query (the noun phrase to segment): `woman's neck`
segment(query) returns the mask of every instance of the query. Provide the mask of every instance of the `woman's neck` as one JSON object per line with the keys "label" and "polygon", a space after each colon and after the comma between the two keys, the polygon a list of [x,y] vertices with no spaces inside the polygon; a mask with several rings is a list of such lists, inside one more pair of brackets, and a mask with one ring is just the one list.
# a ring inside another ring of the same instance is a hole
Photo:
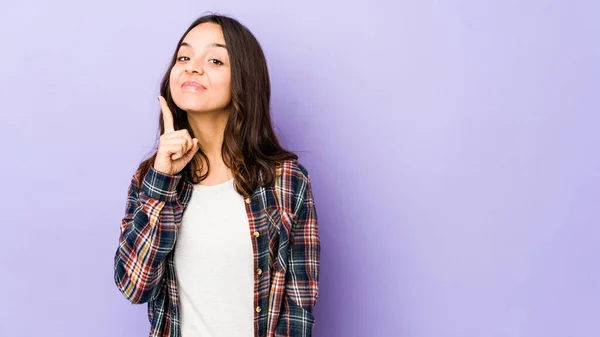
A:
{"label": "woman's neck", "polygon": [[[222,155],[222,146],[224,138],[224,133],[229,116],[227,111],[216,112],[188,113],[188,120],[192,128],[194,135],[198,139],[200,147],[210,163],[210,172],[206,179],[203,183],[213,184],[228,180],[232,177],[232,171],[225,165]],[[207,165],[203,162],[202,169],[198,174],[203,175],[206,171]]]}
{"label": "woman's neck", "polygon": [[205,153],[211,163],[223,162],[222,153],[222,147],[225,129],[229,117],[229,113],[224,111],[219,112],[209,113],[205,112],[199,113],[188,113],[188,120],[203,152]]}

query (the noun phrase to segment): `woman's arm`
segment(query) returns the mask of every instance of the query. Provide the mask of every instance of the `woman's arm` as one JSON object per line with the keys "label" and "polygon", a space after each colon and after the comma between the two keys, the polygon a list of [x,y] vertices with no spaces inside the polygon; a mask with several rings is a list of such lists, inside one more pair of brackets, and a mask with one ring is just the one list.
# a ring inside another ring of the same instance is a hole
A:
{"label": "woman's arm", "polygon": [[156,171],[152,166],[143,180],[141,189],[137,189],[138,177],[138,172],[133,176],[128,192],[125,217],[121,221],[119,246],[114,259],[114,277],[116,285],[126,298],[135,304],[144,303],[153,299],[158,293],[165,267],[164,258],[174,248],[178,231],[178,224],[183,213],[182,207],[178,199],[176,188],[182,175],[169,175]]}
{"label": "woman's arm", "polygon": [[296,219],[291,232],[290,252],[286,280],[284,305],[289,309],[281,319],[286,321],[276,335],[295,337],[308,337],[312,335],[312,328],[315,320],[311,312],[317,301],[319,289],[318,285],[320,262],[320,244],[317,217],[309,176],[305,168],[298,164],[304,176],[300,181],[293,206]]}

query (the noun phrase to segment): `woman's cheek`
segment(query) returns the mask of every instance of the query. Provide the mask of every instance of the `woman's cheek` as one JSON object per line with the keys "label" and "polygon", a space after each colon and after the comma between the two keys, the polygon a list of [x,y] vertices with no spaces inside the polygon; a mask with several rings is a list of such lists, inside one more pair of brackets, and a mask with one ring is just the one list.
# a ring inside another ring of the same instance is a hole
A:
{"label": "woman's cheek", "polygon": [[171,70],[170,75],[170,82],[173,83],[175,81],[177,73],[177,70],[174,66]]}
{"label": "woman's cheek", "polygon": [[178,74],[179,74],[178,69],[174,68],[173,68],[170,74],[169,82],[170,90],[172,94],[176,94],[178,90],[177,82]]}

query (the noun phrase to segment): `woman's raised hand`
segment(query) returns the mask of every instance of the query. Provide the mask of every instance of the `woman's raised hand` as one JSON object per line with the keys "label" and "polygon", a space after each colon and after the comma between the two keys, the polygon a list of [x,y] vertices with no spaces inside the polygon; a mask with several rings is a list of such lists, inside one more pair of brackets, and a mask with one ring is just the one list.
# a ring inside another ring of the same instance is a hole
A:
{"label": "woman's raised hand", "polygon": [[172,175],[178,174],[191,160],[199,149],[198,141],[197,137],[192,139],[187,129],[174,131],[174,125],[173,116],[164,98],[160,95],[159,99],[164,127],[164,132],[160,137],[158,149],[154,165],[154,169],[160,172]]}

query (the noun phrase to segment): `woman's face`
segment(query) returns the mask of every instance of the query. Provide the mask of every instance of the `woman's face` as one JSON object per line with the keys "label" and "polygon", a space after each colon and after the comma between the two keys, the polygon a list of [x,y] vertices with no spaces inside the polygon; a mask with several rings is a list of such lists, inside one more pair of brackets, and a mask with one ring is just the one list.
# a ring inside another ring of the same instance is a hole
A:
{"label": "woman's face", "polygon": [[170,91],[176,106],[187,112],[204,112],[224,110],[231,101],[231,68],[223,34],[220,26],[213,23],[202,23],[191,30],[185,37],[177,53],[176,62],[170,73]]}

